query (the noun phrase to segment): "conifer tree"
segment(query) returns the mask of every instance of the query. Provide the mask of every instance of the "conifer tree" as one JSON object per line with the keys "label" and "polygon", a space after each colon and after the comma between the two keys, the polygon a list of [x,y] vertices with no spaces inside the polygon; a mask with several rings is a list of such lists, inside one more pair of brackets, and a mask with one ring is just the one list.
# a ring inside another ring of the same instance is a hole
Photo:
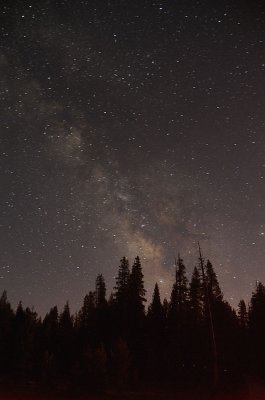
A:
{"label": "conifer tree", "polygon": [[164,298],[163,303],[163,311],[166,319],[168,317],[169,309],[169,302],[167,298]]}
{"label": "conifer tree", "polygon": [[107,343],[111,334],[110,330],[112,330],[111,325],[110,327],[112,321],[110,321],[111,315],[110,309],[107,302],[106,297],[106,287],[104,278],[102,274],[97,276],[96,280],[95,303],[96,301],[95,320],[95,336],[97,347],[101,343]]}
{"label": "conifer tree", "polygon": [[0,312],[1,320],[3,319],[10,318],[14,315],[10,304],[7,299],[7,292],[5,291],[4,290],[0,298]]}
{"label": "conifer tree", "polygon": [[223,295],[221,290],[220,287],[217,276],[210,261],[208,259],[205,267],[206,273],[206,279],[210,301],[216,301],[216,300],[220,301],[223,299]]}
{"label": "conifer tree", "polygon": [[56,305],[55,307],[51,308],[44,318],[42,325],[42,331],[43,339],[45,350],[49,352],[50,353],[55,353],[57,344],[57,340],[59,321],[58,309]]}
{"label": "conifer tree", "polygon": [[168,342],[167,343],[167,357],[169,364],[169,373],[173,374],[176,373],[180,373],[180,365],[186,364],[187,354],[187,350],[189,345],[188,336],[188,286],[188,282],[186,276],[186,268],[179,254],[175,264],[176,268],[175,275],[175,281],[173,285],[169,306],[167,325]]}
{"label": "conifer tree", "polygon": [[74,338],[73,319],[71,315],[68,300],[59,317],[58,341],[58,349],[57,353],[58,361],[60,368],[62,374],[64,375],[69,373],[72,367],[73,361],[73,357],[75,349],[74,348]]}
{"label": "conifer tree", "polygon": [[239,323],[241,328],[246,328],[247,324],[248,317],[247,308],[244,300],[240,300],[239,304],[238,305],[238,309],[237,316],[238,314]]}
{"label": "conifer tree", "polygon": [[15,314],[14,323],[13,330],[14,328],[14,347],[16,360],[16,367],[18,374],[21,374],[21,376],[28,377],[31,372],[33,367],[32,362],[34,357],[35,343],[35,336],[38,322],[36,313],[28,308],[24,309],[21,301],[20,301]]}
{"label": "conifer tree", "polygon": [[13,329],[14,313],[10,304],[7,299],[7,293],[8,292],[4,291],[0,299],[0,352],[1,356],[0,371],[0,375],[7,367],[7,369],[11,368],[12,360],[10,356],[12,352],[13,342],[12,344]]}
{"label": "conifer tree", "polygon": [[164,360],[165,340],[166,322],[165,311],[161,302],[158,284],[156,282],[153,294],[151,303],[148,308],[147,321],[147,334],[148,340],[146,344],[146,359],[145,364],[147,373],[150,377],[154,381],[161,378],[161,363],[162,365]]}
{"label": "conifer tree", "polygon": [[250,338],[249,343],[250,347],[250,356],[255,372],[259,374],[260,376],[264,376],[265,352],[264,340],[265,334],[265,286],[261,282],[257,282],[255,291],[253,293],[250,301],[249,312],[249,328]]}
{"label": "conifer tree", "polygon": [[59,317],[58,313],[58,309],[57,306],[55,306],[50,309],[50,310],[46,315],[43,320],[43,325],[50,325],[57,326],[58,324]]}
{"label": "conifer tree", "polygon": [[68,301],[67,301],[61,314],[60,313],[59,321],[59,325],[62,330],[67,331],[68,331],[72,330],[73,326],[73,319],[70,313],[70,309]]}
{"label": "conifer tree", "polygon": [[203,296],[202,283],[199,271],[197,267],[194,267],[193,273],[192,276],[190,283],[189,294],[190,307],[193,318],[198,321],[202,318],[203,314]]}
{"label": "conifer tree", "polygon": [[78,326],[79,346],[81,347],[80,352],[89,345],[94,344],[96,340],[95,339],[96,334],[95,331],[95,316],[96,312],[95,297],[95,292],[90,291],[84,298],[82,307],[78,314]]}
{"label": "conifer tree", "polygon": [[265,333],[265,286],[260,282],[258,282],[256,286],[256,290],[255,291],[252,295],[250,302],[249,313],[249,322],[251,329],[260,335],[264,335]]}
{"label": "conifer tree", "polygon": [[159,288],[157,283],[156,282],[153,294],[152,301],[149,307],[148,308],[148,317],[154,320],[160,320],[163,314],[163,307],[161,302]]}
{"label": "conifer tree", "polygon": [[146,301],[145,296],[146,291],[144,287],[142,268],[140,260],[141,259],[137,256],[135,259],[129,279],[129,300],[130,304],[134,309],[137,312],[144,312],[144,302]]}
{"label": "conifer tree", "polygon": [[130,274],[129,263],[128,259],[125,257],[123,257],[120,262],[120,265],[118,270],[118,274],[116,280],[116,284],[115,288],[114,297],[116,304],[120,304],[125,302],[127,294],[128,294],[128,286]]}
{"label": "conifer tree", "polygon": [[181,314],[186,311],[185,310],[187,305],[188,293],[188,282],[186,276],[186,269],[182,259],[181,259],[180,255],[178,255],[178,259],[176,263],[175,280],[172,290],[171,294],[170,305],[171,312]]}
{"label": "conifer tree", "polygon": [[91,322],[95,309],[95,294],[91,291],[84,297],[83,304],[83,305],[79,313],[79,323],[81,328],[88,328]]}
{"label": "conifer tree", "polygon": [[97,308],[101,308],[105,307],[107,303],[106,298],[106,287],[104,278],[102,274],[99,274],[96,279],[96,283],[95,300],[96,306]]}

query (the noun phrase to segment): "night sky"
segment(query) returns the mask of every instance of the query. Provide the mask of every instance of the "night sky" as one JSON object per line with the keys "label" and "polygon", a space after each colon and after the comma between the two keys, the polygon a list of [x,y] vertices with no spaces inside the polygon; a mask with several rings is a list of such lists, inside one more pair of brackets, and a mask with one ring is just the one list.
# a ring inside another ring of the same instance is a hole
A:
{"label": "night sky", "polygon": [[115,277],[120,258],[125,255],[132,263],[136,254],[141,257],[149,300],[156,280],[160,287],[162,297],[169,297],[174,277],[174,257],[180,252],[186,265],[189,278],[198,259],[197,242],[201,244],[204,256],[212,261],[227,300],[235,307],[241,297],[248,300],[257,280],[265,281],[265,95],[265,8],[262,1],[150,1],[145,0],[31,1],[1,2],[0,93],[0,291],[5,289],[14,308],[21,298],[24,306],[33,306],[42,315],[56,304],[61,308],[68,299],[73,312],[79,308],[86,293],[93,289],[97,274],[104,273],[109,294],[115,283]]}

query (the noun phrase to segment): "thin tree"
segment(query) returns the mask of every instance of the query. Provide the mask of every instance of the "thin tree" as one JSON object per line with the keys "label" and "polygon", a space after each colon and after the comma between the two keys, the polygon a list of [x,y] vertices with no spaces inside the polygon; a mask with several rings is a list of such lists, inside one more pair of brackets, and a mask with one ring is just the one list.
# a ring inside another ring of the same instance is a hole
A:
{"label": "thin tree", "polygon": [[214,386],[217,386],[219,382],[219,375],[218,360],[217,349],[215,333],[213,322],[212,312],[210,300],[209,290],[207,278],[205,271],[204,259],[203,259],[201,251],[200,245],[198,242],[199,256],[199,261],[201,269],[202,274],[202,278],[204,291],[207,315],[209,323],[209,327],[211,336],[212,343],[213,363],[213,380]]}
{"label": "thin tree", "polygon": [[175,262],[175,281],[173,285],[170,300],[170,312],[173,319],[181,314],[186,311],[188,296],[188,281],[186,277],[186,269],[182,259],[178,253],[178,258]]}
{"label": "thin tree", "polygon": [[142,268],[139,256],[138,255],[135,259],[129,279],[129,300],[130,304],[136,313],[137,312],[143,313],[144,311],[144,302],[146,302],[145,296],[146,292],[144,285]]}
{"label": "thin tree", "polygon": [[125,299],[128,293],[128,286],[130,275],[129,262],[127,258],[123,257],[120,262],[119,268],[118,270],[118,274],[116,278],[116,285],[114,289],[115,290],[113,295],[115,303],[120,305],[125,302]]}
{"label": "thin tree", "polygon": [[197,322],[202,319],[203,313],[203,290],[201,277],[198,269],[195,265],[192,275],[190,283],[189,292],[189,298],[191,314],[193,319]]}

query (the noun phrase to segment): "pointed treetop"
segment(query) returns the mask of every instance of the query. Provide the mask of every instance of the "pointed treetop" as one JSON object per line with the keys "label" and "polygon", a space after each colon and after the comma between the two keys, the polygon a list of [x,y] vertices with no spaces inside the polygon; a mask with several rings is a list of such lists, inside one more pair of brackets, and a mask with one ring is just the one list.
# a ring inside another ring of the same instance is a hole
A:
{"label": "pointed treetop", "polygon": [[156,320],[158,321],[162,319],[164,315],[163,304],[162,306],[160,295],[158,284],[156,282],[152,298],[152,301],[148,309],[148,315],[152,320]]}
{"label": "pointed treetop", "polygon": [[211,262],[208,260],[207,259],[206,268],[206,277],[209,293],[210,297],[216,300],[222,300],[223,298],[223,294],[220,287],[217,275],[215,272]]}
{"label": "pointed treetop", "polygon": [[116,285],[114,288],[114,292],[113,296],[116,304],[118,304],[122,305],[124,302],[128,288],[130,273],[129,263],[128,259],[124,256],[120,261],[120,264],[118,269],[118,273],[116,279]]}
{"label": "pointed treetop", "polygon": [[106,298],[106,286],[104,278],[102,274],[99,274],[96,279],[96,288],[95,295],[96,307],[99,308],[105,307],[107,303]]}

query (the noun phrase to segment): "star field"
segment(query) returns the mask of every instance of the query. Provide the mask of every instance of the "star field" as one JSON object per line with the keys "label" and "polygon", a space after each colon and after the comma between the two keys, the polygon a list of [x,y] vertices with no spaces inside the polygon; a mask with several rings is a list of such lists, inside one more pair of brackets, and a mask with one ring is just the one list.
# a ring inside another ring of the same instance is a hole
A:
{"label": "star field", "polygon": [[33,305],[42,314],[55,304],[61,307],[68,298],[73,310],[77,309],[88,290],[93,290],[96,275],[103,272],[110,293],[120,259],[124,254],[132,261],[137,254],[141,257],[149,299],[157,280],[163,296],[169,296],[172,284],[174,257],[180,251],[190,274],[197,261],[197,241],[201,243],[204,255],[212,261],[227,299],[235,307],[241,297],[248,300],[256,280],[265,281],[264,259],[265,223],[264,185],[265,165],[264,73],[265,69],[265,8],[260,1],[253,2],[163,1],[42,1],[38,2],[14,1],[1,6],[0,91],[0,233],[1,241],[0,264],[0,290],[7,289],[10,300],[15,304],[21,299],[25,305]]}

